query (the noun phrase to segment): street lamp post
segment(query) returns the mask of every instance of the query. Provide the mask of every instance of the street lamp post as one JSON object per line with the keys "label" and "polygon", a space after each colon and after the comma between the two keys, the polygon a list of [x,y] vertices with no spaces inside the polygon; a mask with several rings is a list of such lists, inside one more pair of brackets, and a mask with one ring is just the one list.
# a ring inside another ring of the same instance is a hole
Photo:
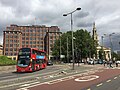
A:
{"label": "street lamp post", "polygon": [[[110,33],[112,34],[108,34],[108,35],[110,42],[111,52],[112,56],[111,54],[111,59],[113,59],[112,54],[113,56],[113,45],[111,36],[116,33]],[[107,35],[105,34],[104,34],[105,36]]]}
{"label": "street lamp post", "polygon": [[103,38],[105,37],[101,36],[102,42],[102,49],[101,47],[102,51],[102,59],[104,59],[104,54],[103,43]]}
{"label": "street lamp post", "polygon": [[112,40],[111,36],[116,33],[111,33],[110,35],[109,33],[109,37],[111,46],[111,50],[112,56],[111,54],[111,59],[113,59],[113,47]]}
{"label": "street lamp post", "polygon": [[69,63],[68,54],[68,36],[67,39],[67,63]]}
{"label": "street lamp post", "polygon": [[74,57],[74,49],[73,36],[73,22],[72,15],[75,11],[80,10],[81,10],[81,8],[77,8],[77,9],[69,13],[65,14],[62,15],[65,16],[66,16],[70,14],[71,16],[71,25],[72,37],[72,53],[73,65],[73,71],[74,69],[74,62],[75,64]]}

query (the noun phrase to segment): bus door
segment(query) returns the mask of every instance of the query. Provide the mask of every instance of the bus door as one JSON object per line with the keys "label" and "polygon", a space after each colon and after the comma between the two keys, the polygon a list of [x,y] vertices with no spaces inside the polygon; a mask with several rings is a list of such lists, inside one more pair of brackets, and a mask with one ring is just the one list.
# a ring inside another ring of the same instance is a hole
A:
{"label": "bus door", "polygon": [[42,64],[42,59],[40,59],[40,64],[39,62],[40,66],[40,69],[44,68],[42,67],[43,63]]}
{"label": "bus door", "polygon": [[35,60],[32,60],[32,71],[35,71]]}

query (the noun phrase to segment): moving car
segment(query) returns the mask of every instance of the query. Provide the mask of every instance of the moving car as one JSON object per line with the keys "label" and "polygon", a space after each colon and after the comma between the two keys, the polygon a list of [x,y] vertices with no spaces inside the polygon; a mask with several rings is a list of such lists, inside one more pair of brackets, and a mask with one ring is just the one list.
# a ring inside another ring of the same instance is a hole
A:
{"label": "moving car", "polygon": [[47,64],[48,66],[53,65],[53,62],[50,60],[48,60]]}

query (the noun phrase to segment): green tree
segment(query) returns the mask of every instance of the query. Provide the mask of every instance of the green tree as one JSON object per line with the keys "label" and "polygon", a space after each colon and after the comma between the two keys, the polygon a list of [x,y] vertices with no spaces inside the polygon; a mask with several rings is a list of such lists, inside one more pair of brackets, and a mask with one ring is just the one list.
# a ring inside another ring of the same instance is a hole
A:
{"label": "green tree", "polygon": [[[87,30],[79,29],[81,30],[77,30],[76,32],[73,32],[74,40],[74,51],[76,58],[79,56],[81,56],[81,58],[92,57],[93,57],[94,54],[96,54],[96,49],[94,45],[94,42],[90,34]],[[61,38],[61,54],[67,56],[67,43],[68,43],[68,54],[70,59],[72,55],[72,42],[71,31],[69,31],[67,32],[62,34],[60,38],[59,40],[56,40],[55,44],[52,50],[53,57],[54,56],[59,56],[60,52],[59,54],[60,48],[60,40]],[[67,42],[67,38],[68,38],[68,42]]]}
{"label": "green tree", "polygon": [[94,54],[96,54],[96,47],[94,45],[94,41],[91,36],[89,32],[86,30],[80,29],[82,30],[77,30],[74,35],[76,39],[75,40],[76,45],[78,49],[79,50],[80,50],[82,57],[82,58],[89,57],[93,57]]}

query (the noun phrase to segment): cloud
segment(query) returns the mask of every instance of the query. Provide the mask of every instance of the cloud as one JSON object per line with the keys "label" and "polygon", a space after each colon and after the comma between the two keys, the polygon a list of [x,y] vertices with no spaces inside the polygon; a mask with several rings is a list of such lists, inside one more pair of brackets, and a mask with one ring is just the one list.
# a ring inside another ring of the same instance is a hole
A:
{"label": "cloud", "polygon": [[[87,31],[92,31],[92,24],[95,20],[96,24],[96,27],[98,31],[98,34],[101,35],[104,33],[112,33],[113,31],[118,32],[119,32],[120,24],[120,4],[119,6],[120,1],[118,0],[111,1],[109,0],[67,0],[0,0],[0,30],[2,33],[4,29],[5,31],[5,27],[11,24],[26,25],[30,25],[34,24],[50,26],[52,25],[56,25],[60,27],[61,31],[66,32],[64,31],[70,30],[70,16],[64,17],[63,16],[64,13],[68,13],[74,10],[78,7],[82,7],[80,11],[76,11],[73,15],[73,25],[74,29],[79,29],[83,28],[89,30]],[[1,35],[0,35],[1,37],[3,36]],[[2,40],[2,39],[0,40],[1,42]]]}

